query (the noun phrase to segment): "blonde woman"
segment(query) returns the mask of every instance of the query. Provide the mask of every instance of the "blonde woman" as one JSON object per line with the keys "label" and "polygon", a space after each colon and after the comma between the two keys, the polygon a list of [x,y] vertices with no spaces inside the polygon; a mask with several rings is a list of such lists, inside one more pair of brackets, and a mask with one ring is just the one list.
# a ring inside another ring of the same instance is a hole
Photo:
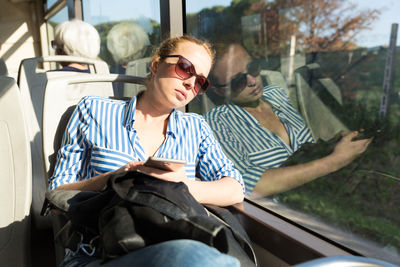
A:
{"label": "blonde woman", "polygon": [[[139,170],[163,180],[186,183],[192,196],[201,203],[213,204],[222,206],[231,205],[242,201],[244,196],[244,187],[241,175],[233,166],[232,162],[224,155],[209,126],[201,116],[195,114],[179,112],[176,108],[185,106],[198,94],[203,94],[209,85],[207,78],[213,62],[214,54],[209,44],[192,37],[185,36],[168,39],[162,43],[153,58],[146,90],[129,101],[121,101],[96,97],[87,97],[80,102],[71,118],[65,134],[54,173],[49,182],[50,189],[102,190],[112,173],[133,170]],[[201,243],[191,240],[176,240],[162,243],[129,253],[106,264],[126,266],[240,266],[237,260]],[[142,165],[148,156],[179,159],[188,163],[178,171],[164,171]],[[86,262],[91,266],[98,266],[99,260],[79,252],[75,253],[70,251],[64,260],[63,267]]]}

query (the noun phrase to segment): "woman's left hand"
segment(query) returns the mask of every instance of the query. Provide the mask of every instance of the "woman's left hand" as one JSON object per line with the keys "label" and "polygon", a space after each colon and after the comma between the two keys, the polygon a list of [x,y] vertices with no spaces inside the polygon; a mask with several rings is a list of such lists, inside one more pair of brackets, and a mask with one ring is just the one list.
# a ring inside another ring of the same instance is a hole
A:
{"label": "woman's left hand", "polygon": [[185,167],[183,166],[178,169],[174,171],[168,171],[160,169],[149,167],[142,165],[137,167],[137,170],[146,174],[153,176],[162,180],[173,182],[187,182],[188,180],[186,174]]}

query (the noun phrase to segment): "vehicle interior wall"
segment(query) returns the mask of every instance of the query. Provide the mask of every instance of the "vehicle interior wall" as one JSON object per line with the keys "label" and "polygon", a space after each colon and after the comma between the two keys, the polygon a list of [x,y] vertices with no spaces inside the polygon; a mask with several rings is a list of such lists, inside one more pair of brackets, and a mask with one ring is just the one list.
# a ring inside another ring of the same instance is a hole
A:
{"label": "vehicle interior wall", "polygon": [[0,57],[3,58],[8,68],[9,74],[12,77],[17,78],[18,69],[20,61],[25,58],[40,56],[41,54],[41,48],[39,32],[39,12],[42,1],[20,1],[0,0]]}

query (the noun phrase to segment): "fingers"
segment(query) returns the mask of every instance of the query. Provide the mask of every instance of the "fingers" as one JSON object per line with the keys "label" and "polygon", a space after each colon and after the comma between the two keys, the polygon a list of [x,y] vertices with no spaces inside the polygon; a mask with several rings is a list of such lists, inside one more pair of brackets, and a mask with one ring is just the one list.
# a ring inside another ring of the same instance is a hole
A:
{"label": "fingers", "polygon": [[120,173],[129,171],[133,170],[137,170],[138,166],[140,166],[144,164],[144,162],[132,162],[134,161],[130,162],[126,164],[113,172],[116,173]]}
{"label": "fingers", "polygon": [[343,130],[338,133],[343,137],[344,137],[350,133],[351,133],[351,131]]}
{"label": "fingers", "polygon": [[171,173],[171,171],[168,171],[156,168],[146,166],[142,165],[141,166],[137,166],[137,170],[138,170],[146,174],[153,175],[161,175],[167,173]]}
{"label": "fingers", "polygon": [[352,132],[347,132],[345,136],[343,137],[346,139],[350,140],[356,137],[357,135],[358,137],[359,132],[357,131],[350,131]]}
{"label": "fingers", "polygon": [[137,170],[141,172],[152,176],[166,181],[176,182],[180,182],[186,179],[186,175],[185,168],[182,168],[176,171],[171,171],[154,168],[142,165],[141,165],[137,167]]}

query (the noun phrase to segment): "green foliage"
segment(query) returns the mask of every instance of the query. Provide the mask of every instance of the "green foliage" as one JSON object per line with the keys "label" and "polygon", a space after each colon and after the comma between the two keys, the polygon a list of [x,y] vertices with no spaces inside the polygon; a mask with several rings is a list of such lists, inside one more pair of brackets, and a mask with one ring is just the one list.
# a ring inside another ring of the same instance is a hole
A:
{"label": "green foliage", "polygon": [[[345,1],[340,0],[336,1],[279,1],[233,0],[229,7],[214,7],[205,9],[196,14],[190,14],[187,18],[187,28],[189,33],[206,38],[215,43],[227,44],[240,41],[250,53],[268,57],[268,65],[274,60],[278,63],[268,69],[281,70],[281,55],[288,55],[290,35],[296,35],[298,51],[306,55],[306,64],[318,63],[323,76],[331,78],[340,89],[343,97],[343,105],[340,111],[350,129],[355,130],[368,128],[377,123],[386,60],[387,48],[381,47],[370,49],[355,46],[352,41],[358,33],[376,19],[379,14],[379,10],[359,10],[355,7],[344,6]],[[384,245],[390,245],[400,251],[400,125],[400,48],[397,48],[395,72],[389,112],[385,122],[385,133],[375,138],[366,152],[357,160],[342,170],[321,178],[295,189],[273,196],[295,209],[320,218],[327,222]],[[244,21],[252,18],[259,19],[259,25],[245,25]],[[195,111],[201,112],[201,102],[193,105]],[[329,8],[314,8],[321,4],[327,4]],[[313,18],[312,12],[317,12]]]}

